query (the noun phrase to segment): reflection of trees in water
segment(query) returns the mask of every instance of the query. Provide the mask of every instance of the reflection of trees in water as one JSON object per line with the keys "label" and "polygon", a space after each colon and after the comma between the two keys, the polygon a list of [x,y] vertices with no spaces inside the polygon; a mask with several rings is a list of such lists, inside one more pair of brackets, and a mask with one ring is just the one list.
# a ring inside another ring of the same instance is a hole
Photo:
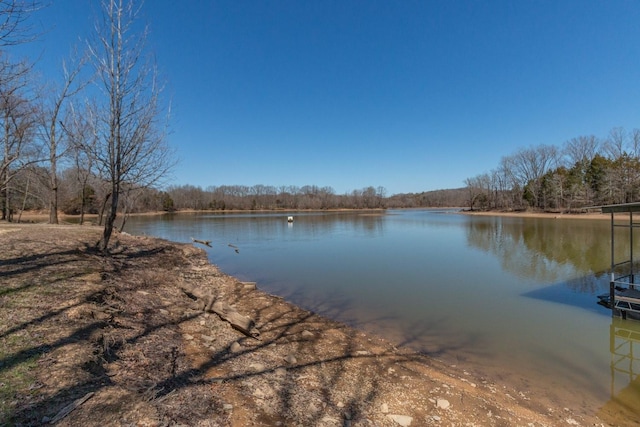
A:
{"label": "reflection of trees in water", "polygon": [[[470,246],[492,253],[499,257],[503,269],[517,275],[545,282],[557,282],[561,276],[566,277],[566,273],[572,272],[577,278],[565,283],[569,286],[584,291],[598,288],[598,281],[610,270],[610,227],[607,221],[537,219],[521,218],[501,218],[497,217],[468,221],[467,239]],[[616,237],[616,253],[629,254],[629,240]]]}
{"label": "reflection of trees in water", "polygon": [[[190,233],[201,232],[201,236],[210,236],[214,234],[221,236],[229,234],[234,238],[241,236],[249,236],[253,239],[273,240],[280,233],[289,235],[291,231],[302,230],[300,237],[305,239],[333,233],[350,228],[368,237],[374,237],[382,235],[384,230],[384,215],[364,215],[356,213],[341,213],[331,212],[327,213],[299,214],[283,212],[282,214],[241,213],[229,214],[187,214],[183,213],[162,217],[160,221],[173,221],[180,220],[184,222]],[[294,215],[294,223],[288,223],[286,218],[290,215]],[[151,224],[160,222],[156,217],[147,221]],[[143,223],[146,218],[142,217],[137,221]],[[175,229],[174,223],[171,229]]]}
{"label": "reflection of trees in water", "polygon": [[337,213],[328,213],[319,215],[301,216],[297,217],[293,226],[305,226],[305,232],[311,236],[324,235],[342,229],[353,229],[356,233],[360,233],[368,237],[375,237],[383,234],[384,224],[383,215],[365,215],[349,213],[345,214]]}

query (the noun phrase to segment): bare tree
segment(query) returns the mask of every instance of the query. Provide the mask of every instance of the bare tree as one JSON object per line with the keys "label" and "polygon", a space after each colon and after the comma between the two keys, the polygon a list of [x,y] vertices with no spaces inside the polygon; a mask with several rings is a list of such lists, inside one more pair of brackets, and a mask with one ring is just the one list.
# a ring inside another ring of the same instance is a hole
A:
{"label": "bare tree", "polygon": [[36,11],[42,8],[40,2],[28,0],[0,0],[0,47],[12,46],[31,41],[35,39],[37,35],[33,30],[32,26],[27,23],[28,18]]}
{"label": "bare tree", "polygon": [[5,58],[0,64],[0,142],[2,149],[0,160],[0,190],[3,207],[3,219],[11,220],[12,205],[11,200],[11,182],[16,173],[22,168],[36,161],[34,155],[35,151],[33,146],[29,147],[28,144],[33,141],[33,132],[36,116],[36,112],[28,94],[28,87],[30,68],[24,63],[11,63]]}
{"label": "bare tree", "polygon": [[542,177],[553,168],[557,166],[559,156],[558,150],[555,146],[545,145],[541,145],[537,147],[519,150],[516,154],[511,157],[511,163],[512,171],[522,187],[528,187],[532,205],[538,207],[541,199],[540,194]]}
{"label": "bare tree", "polygon": [[472,211],[478,207],[481,209],[486,209],[491,208],[492,202],[495,202],[494,197],[494,186],[493,175],[485,173],[472,178],[468,178],[464,180],[468,194],[468,205]]}
{"label": "bare tree", "polygon": [[631,150],[631,155],[637,158],[640,158],[640,129],[635,128],[632,132],[631,137],[631,147],[630,152]]}
{"label": "bare tree", "polygon": [[70,106],[68,119],[68,123],[63,127],[68,139],[68,144],[75,169],[74,175],[79,187],[80,215],[80,225],[84,224],[84,216],[87,207],[88,189],[88,182],[94,175],[94,170],[95,160],[91,154],[96,152],[97,136],[91,118],[98,116],[95,112],[95,105],[89,102],[85,102],[83,110],[79,111],[75,108],[73,102]]}
{"label": "bare tree", "polygon": [[96,25],[97,38],[89,44],[90,55],[97,72],[97,82],[103,94],[103,104],[96,119],[97,149],[92,153],[100,171],[111,187],[110,209],[105,221],[103,236],[98,244],[100,251],[107,252],[117,213],[119,197],[125,186],[152,186],[165,176],[173,165],[173,160],[169,149],[165,142],[163,128],[159,123],[160,113],[159,97],[161,90],[158,84],[156,71],[145,52],[145,44],[148,31],[146,27],[141,33],[136,33],[134,24],[139,9],[134,7],[133,1],[115,0],[103,0],[103,20]]}
{"label": "bare tree", "polygon": [[612,128],[607,138],[604,145],[604,149],[607,154],[611,160],[617,159],[623,156],[623,155],[627,150],[627,144],[629,136],[627,132],[624,128],[620,127]]}
{"label": "bare tree", "polygon": [[568,159],[568,167],[572,167],[578,163],[584,163],[588,164],[598,152],[600,141],[593,134],[588,136],[580,136],[566,141],[564,145],[564,152]]}
{"label": "bare tree", "polygon": [[[88,82],[78,82],[78,76],[86,59],[82,58],[73,64],[68,68],[66,62],[62,63],[63,77],[63,84],[59,89],[52,92],[50,97],[44,98],[40,125],[44,144],[48,152],[49,169],[48,173],[49,201],[49,223],[58,225],[58,161],[71,146],[65,143],[64,133],[65,123],[72,118],[67,113],[70,109],[67,102],[80,91]],[[71,126],[67,123],[66,127]]]}
{"label": "bare tree", "polygon": [[570,206],[573,202],[580,201],[588,204],[590,199],[590,187],[587,181],[587,171],[594,157],[598,154],[598,150],[602,144],[598,138],[592,135],[587,136],[580,136],[569,140],[565,142],[563,149],[564,154],[566,158],[566,165],[571,173],[571,177],[567,194],[570,195]]}

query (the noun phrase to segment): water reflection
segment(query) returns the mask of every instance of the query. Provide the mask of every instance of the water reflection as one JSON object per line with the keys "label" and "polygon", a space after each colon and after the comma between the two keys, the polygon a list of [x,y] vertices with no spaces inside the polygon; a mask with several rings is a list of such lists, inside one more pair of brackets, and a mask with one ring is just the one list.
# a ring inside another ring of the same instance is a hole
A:
{"label": "water reflection", "polygon": [[[601,220],[562,220],[529,218],[525,219],[496,217],[467,223],[467,235],[470,246],[492,253],[500,259],[502,268],[518,276],[534,279],[539,282],[555,283],[561,278],[569,276],[586,278],[584,282],[574,280],[566,283],[571,287],[589,287],[593,277],[598,278],[607,272],[610,266],[610,255],[609,222]],[[616,239],[617,251],[628,251],[628,242]]]}
{"label": "water reflection", "polygon": [[610,344],[611,361],[610,368],[611,372],[610,399],[599,411],[598,415],[602,420],[614,425],[640,425],[640,322],[622,319],[614,317],[610,326]]}
{"label": "water reflection", "polygon": [[169,215],[161,217],[161,221],[184,221],[191,222],[195,220],[206,224],[207,228],[204,232],[218,232],[230,229],[239,236],[245,236],[255,240],[272,240],[283,235],[290,236],[284,232],[296,231],[304,234],[308,238],[314,238],[318,236],[339,232],[346,229],[355,230],[362,235],[373,237],[382,235],[384,231],[384,225],[383,214],[360,214],[332,212],[314,212],[312,213],[296,213],[294,222],[286,221],[289,215],[285,213],[269,213],[247,214],[243,213],[225,214],[191,214],[185,218],[184,214]]}

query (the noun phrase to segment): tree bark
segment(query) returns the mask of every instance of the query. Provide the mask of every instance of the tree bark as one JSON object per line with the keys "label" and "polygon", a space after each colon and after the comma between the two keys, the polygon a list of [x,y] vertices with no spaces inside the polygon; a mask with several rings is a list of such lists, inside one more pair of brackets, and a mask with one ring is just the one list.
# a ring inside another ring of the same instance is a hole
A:
{"label": "tree bark", "polygon": [[109,253],[108,252],[108,247],[109,243],[113,230],[117,213],[119,190],[114,189],[111,196],[111,200],[110,209],[106,219],[104,228],[103,235],[98,245],[98,249],[105,254]]}

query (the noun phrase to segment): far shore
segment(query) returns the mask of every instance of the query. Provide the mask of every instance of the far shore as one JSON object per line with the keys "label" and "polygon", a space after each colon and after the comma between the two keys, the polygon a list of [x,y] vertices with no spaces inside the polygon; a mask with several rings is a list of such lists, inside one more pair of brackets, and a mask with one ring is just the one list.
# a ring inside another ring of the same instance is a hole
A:
{"label": "far shore", "polygon": [[[601,212],[593,211],[585,213],[562,213],[531,211],[499,211],[495,210],[483,211],[472,211],[464,207],[447,207],[425,208],[397,208],[410,210],[433,209],[459,209],[459,214],[474,216],[537,218],[569,219],[610,220],[610,215]],[[316,210],[205,210],[188,209],[172,211],[158,211],[131,213],[127,216],[157,216],[169,214],[185,214],[206,213],[210,214],[267,213],[276,213],[289,214],[319,212],[345,212],[360,213],[367,216],[384,215],[389,209],[338,209]],[[47,211],[24,211],[21,215],[21,222],[33,223],[37,222],[44,223],[48,222],[49,215]],[[60,212],[58,218],[61,223],[79,221],[79,215],[70,215]],[[84,214],[84,220],[89,223],[95,223],[98,214]],[[14,221],[17,222],[19,214],[14,214]],[[626,217],[626,213],[621,215]],[[117,215],[121,218],[122,214]]]}
{"label": "far shore", "polygon": [[[281,209],[275,210],[266,209],[248,210],[235,209],[225,210],[207,210],[185,209],[170,211],[155,211],[127,213],[127,216],[158,216],[172,214],[234,214],[273,213],[279,213],[286,215],[299,213],[322,212],[333,212],[337,213],[344,212],[360,213],[363,215],[383,215],[387,210],[383,208],[374,208],[366,209],[295,209],[285,210]],[[30,223],[37,222],[48,222],[49,216],[49,212],[41,209],[36,211],[25,211],[13,215],[14,222],[17,222],[20,216],[22,222],[26,222]],[[66,214],[60,211],[57,216],[60,222],[76,222],[80,219],[80,214]],[[83,218],[87,222],[92,222],[96,220],[99,215],[86,213]],[[118,212],[118,218],[122,218],[122,213]]]}
{"label": "far shore", "polygon": [[610,220],[610,215],[600,212],[576,213],[556,213],[546,212],[524,211],[475,211],[463,210],[459,212],[466,215],[479,216],[489,216],[512,217],[535,218],[571,219],[587,219],[591,220],[595,219],[602,220]]}

